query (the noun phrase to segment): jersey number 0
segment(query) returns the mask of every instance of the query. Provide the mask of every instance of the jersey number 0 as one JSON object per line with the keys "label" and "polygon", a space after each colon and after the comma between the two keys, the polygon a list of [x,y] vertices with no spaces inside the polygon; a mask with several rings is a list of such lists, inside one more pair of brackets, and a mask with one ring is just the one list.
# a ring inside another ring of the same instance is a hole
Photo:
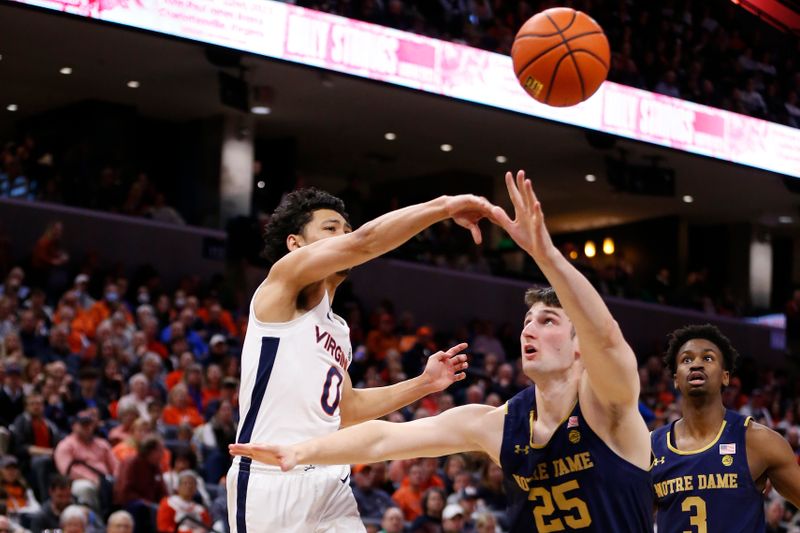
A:
{"label": "jersey number 0", "polygon": [[[332,365],[327,374],[323,387],[321,398],[321,406],[324,412],[330,416],[333,416],[340,402],[341,396],[341,386],[343,382],[343,377],[339,370]],[[335,396],[331,402],[331,389],[335,387]],[[337,383],[334,385],[334,380]]]}

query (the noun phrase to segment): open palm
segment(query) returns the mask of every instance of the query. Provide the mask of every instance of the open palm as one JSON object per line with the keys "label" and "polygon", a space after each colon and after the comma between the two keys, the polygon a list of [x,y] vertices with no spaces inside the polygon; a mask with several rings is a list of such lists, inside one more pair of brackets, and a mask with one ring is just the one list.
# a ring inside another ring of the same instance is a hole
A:
{"label": "open palm", "polygon": [[248,457],[256,461],[270,465],[279,466],[284,471],[292,470],[297,464],[297,457],[295,451],[291,446],[250,443],[246,444],[233,444],[229,445],[229,451],[232,455],[237,456]]}
{"label": "open palm", "polygon": [[534,192],[530,180],[525,178],[525,172],[521,170],[517,172],[516,181],[510,171],[506,173],[505,179],[510,198],[515,211],[513,221],[501,207],[494,207],[492,211],[492,219],[504,229],[515,242],[536,260],[543,259],[555,249],[545,224],[541,205]]}

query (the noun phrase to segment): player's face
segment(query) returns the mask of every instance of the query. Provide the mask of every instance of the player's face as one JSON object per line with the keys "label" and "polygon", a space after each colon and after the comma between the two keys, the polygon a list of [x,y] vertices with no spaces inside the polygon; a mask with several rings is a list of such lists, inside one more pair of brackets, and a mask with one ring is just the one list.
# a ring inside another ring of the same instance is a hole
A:
{"label": "player's face", "polygon": [[[338,236],[352,232],[352,228],[342,215],[336,211],[328,209],[319,209],[313,212],[311,220],[307,223],[299,235],[290,235],[287,240],[290,251],[323,239]],[[345,276],[350,272],[348,270],[336,273],[341,276]]]}
{"label": "player's face", "polygon": [[676,372],[674,376],[675,386],[686,396],[700,396],[710,394],[720,394],[722,387],[729,385],[730,374],[724,367],[724,360],[720,350],[713,342],[705,339],[693,339],[686,342],[679,350],[676,357]]}
{"label": "player's face", "polygon": [[322,239],[350,233],[352,229],[342,215],[336,211],[328,209],[320,209],[313,212],[311,220],[306,224],[298,238],[298,246],[310,244]]}
{"label": "player's face", "polygon": [[533,305],[525,315],[523,331],[520,338],[523,369],[526,375],[538,374],[565,371],[574,364],[577,352],[577,344],[573,332],[573,325],[562,309],[548,306],[541,302]]}

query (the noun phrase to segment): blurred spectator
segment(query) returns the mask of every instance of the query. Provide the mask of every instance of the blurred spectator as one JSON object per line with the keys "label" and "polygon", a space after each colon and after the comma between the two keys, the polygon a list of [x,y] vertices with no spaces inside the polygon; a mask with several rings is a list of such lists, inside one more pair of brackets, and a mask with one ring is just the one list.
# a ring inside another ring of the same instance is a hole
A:
{"label": "blurred spectator", "polygon": [[117,411],[120,413],[134,407],[138,412],[138,416],[146,420],[149,419],[148,406],[148,401],[149,385],[148,378],[142,373],[133,375],[129,380],[130,393],[121,397],[118,403]]}
{"label": "blurred spectator", "polygon": [[31,273],[34,283],[44,288],[50,292],[58,292],[66,288],[68,281],[64,268],[70,257],[62,245],[63,229],[63,222],[57,221],[49,224],[33,248],[31,259]]}
{"label": "blurred spectator", "polygon": [[134,423],[139,417],[138,409],[133,405],[126,405],[124,409],[118,411],[119,424],[113,427],[108,434],[108,439],[113,451],[117,444],[132,437]]}
{"label": "blurred spectator", "polygon": [[195,475],[189,471],[185,471],[179,477],[179,483],[177,493],[162,499],[159,505],[157,516],[157,528],[159,533],[204,533],[211,524],[211,519],[208,511],[203,505],[196,503],[193,499],[197,489],[197,483]]}
{"label": "blurred spectator", "polygon": [[377,361],[383,361],[390,350],[398,351],[399,345],[399,338],[395,332],[395,321],[391,314],[387,313],[383,313],[379,316],[377,329],[370,331],[367,337],[366,346],[371,359]]}
{"label": "blurred spectator", "polygon": [[185,222],[182,216],[171,206],[167,205],[165,195],[160,192],[156,194],[153,206],[149,209],[147,211],[148,216],[154,220],[170,224],[184,225]]}
{"label": "blurred spectator", "polygon": [[32,514],[37,513],[40,509],[40,505],[24,477],[23,477],[16,457],[9,455],[4,457],[0,458],[0,487],[5,495],[5,506],[8,512],[13,516],[21,514]]}
{"label": "blurred spectator", "polygon": [[111,514],[108,519],[107,529],[107,533],[133,533],[134,529],[134,520],[131,514],[123,510],[119,510]]}
{"label": "blurred spectator", "polygon": [[403,533],[404,529],[404,518],[403,513],[398,507],[390,507],[384,512],[381,523],[381,529],[379,533]]}
{"label": "blurred spectator", "polygon": [[206,478],[213,481],[219,479],[229,469],[231,462],[231,458],[228,452],[228,445],[235,442],[237,428],[232,405],[230,401],[224,400],[210,420],[200,426],[194,431],[193,442],[203,463],[203,469],[206,473]]}
{"label": "blurred spectator", "polygon": [[118,466],[118,462],[112,453],[110,445],[105,439],[95,436],[97,421],[94,411],[88,410],[78,414],[74,423],[72,433],[58,444],[54,453],[56,467],[61,474],[69,476],[72,480],[72,493],[78,501],[86,504],[93,509],[100,509],[100,496],[106,496],[99,493],[105,476],[112,476]]}
{"label": "blurred spectator", "polygon": [[384,515],[387,509],[395,505],[390,495],[380,488],[375,486],[375,480],[373,466],[368,464],[359,464],[352,467],[354,485],[353,488],[353,493],[357,503],[360,516],[365,519],[380,520]]}
{"label": "blurred spectator", "polygon": [[161,439],[156,436],[148,436],[139,443],[137,454],[125,460],[120,467],[118,476],[114,486],[114,499],[115,503],[125,508],[134,518],[137,533],[152,532],[155,525],[151,521],[152,510],[168,493],[162,477],[161,466],[164,449]]}
{"label": "blurred spectator", "polygon": [[47,486],[49,477],[55,470],[53,459],[54,450],[60,438],[60,433],[56,425],[44,416],[44,399],[39,393],[32,393],[25,398],[26,411],[18,416],[11,427],[13,437],[15,455],[22,463],[23,470],[30,472],[30,477],[34,482],[36,491],[42,498],[47,492]]}
{"label": "blurred spectator", "polygon": [[465,531],[464,524],[464,511],[458,504],[449,504],[444,509],[442,513],[442,533],[461,533]]}
{"label": "blurred spectator", "polygon": [[507,500],[505,494],[503,483],[503,473],[501,468],[495,463],[491,461],[486,461],[482,470],[482,474],[477,496],[481,500],[488,509],[494,512],[504,512],[507,507]]}
{"label": "blurred spectator", "polygon": [[59,523],[62,533],[88,533],[89,529],[89,516],[88,509],[81,505],[77,505],[73,504],[68,506],[60,515]]}
{"label": "blurred spectator", "polygon": [[196,479],[196,484],[197,494],[192,494],[193,499],[198,494],[204,506],[210,507],[211,503],[210,497],[203,480],[197,472],[197,456],[191,448],[182,448],[176,450],[172,458],[171,469],[164,474],[164,481],[168,495],[178,494],[180,486],[180,479],[182,474],[189,473],[193,475]]}
{"label": "blurred spectator", "polygon": [[438,533],[442,531],[442,512],[445,506],[445,496],[443,490],[437,487],[433,487],[426,490],[422,498],[422,505],[423,513],[413,521],[409,528],[409,533]]}
{"label": "blurred spectator", "polygon": [[421,500],[423,493],[421,486],[422,480],[422,468],[417,464],[413,464],[408,471],[408,484],[397,489],[391,497],[397,505],[403,512],[406,521],[413,521],[422,514]]}
{"label": "blurred spectator", "polygon": [[203,424],[204,420],[192,402],[188,394],[187,387],[183,384],[177,384],[169,393],[169,399],[168,404],[164,409],[162,415],[163,422],[168,425],[178,426],[187,422],[193,428]]}
{"label": "blurred spectator", "polygon": [[0,424],[7,427],[24,411],[24,393],[22,385],[21,368],[15,363],[12,362],[5,365],[4,372],[0,372],[0,379],[4,383],[2,388],[0,388]]}
{"label": "blurred spectator", "polygon": [[497,522],[494,514],[490,512],[480,512],[477,516],[475,520],[476,533],[496,533],[497,529]]}
{"label": "blurred spectator", "polygon": [[71,483],[70,479],[65,476],[59,475],[53,475],[49,483],[49,499],[44,502],[39,512],[34,515],[31,520],[31,529],[34,533],[45,530],[55,530],[59,528],[60,524],[60,517],[63,511],[72,504]]}

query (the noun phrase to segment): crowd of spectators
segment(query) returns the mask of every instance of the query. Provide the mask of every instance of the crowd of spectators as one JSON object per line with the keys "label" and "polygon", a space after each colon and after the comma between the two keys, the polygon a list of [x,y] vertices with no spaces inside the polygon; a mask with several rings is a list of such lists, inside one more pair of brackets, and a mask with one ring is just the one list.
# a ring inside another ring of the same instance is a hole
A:
{"label": "crowd of spectators", "polygon": [[[230,461],[226,446],[234,440],[238,415],[239,354],[246,318],[221,306],[217,285],[186,282],[176,289],[164,290],[151,281],[136,285],[118,274],[71,272],[69,287],[49,288],[19,266],[9,269],[0,280],[0,512],[15,525],[35,532],[58,527],[81,531],[167,531],[226,531],[225,477]],[[435,415],[458,404],[477,403],[499,406],[528,384],[519,362],[519,326],[477,319],[451,332],[438,331],[435,324],[418,324],[411,313],[397,311],[389,302],[367,311],[345,290],[336,301],[337,311],[350,323],[354,357],[349,373],[356,387],[371,387],[395,383],[420,374],[429,355],[463,340],[469,341],[471,362],[467,379],[386,417],[392,422]],[[481,454],[460,454],[441,459],[421,459],[354,466],[352,483],[361,514],[370,531],[404,532],[502,532],[505,504],[501,470]],[[742,411],[784,434],[800,457],[800,381],[792,374],[757,367],[753,358],[746,358],[724,396],[727,407]],[[680,417],[677,391],[659,355],[641,358],[641,411],[652,428]],[[769,514],[790,531],[800,531],[800,514],[778,498],[768,500]],[[52,246],[53,257],[66,252]]]}
{"label": "crowd of spectators", "polygon": [[788,33],[783,33],[756,18],[734,3],[724,0],[695,1],[689,0],[669,0],[656,3],[626,0],[573,0],[557,2],[546,0],[288,0],[294,4],[506,54],[510,52],[516,32],[528,18],[547,8],[567,6],[584,11],[597,20],[604,29],[610,41],[612,57],[609,79],[624,84],[800,128],[800,39]]}
{"label": "crowd of spectators", "polygon": [[[144,217],[170,224],[185,224],[183,217],[177,210],[168,204],[165,195],[144,171],[133,176],[126,176],[117,168],[111,165],[104,166],[95,173],[85,169],[82,178],[69,178],[73,173],[63,173],[66,161],[60,161],[46,148],[39,146],[34,137],[27,134],[18,141],[9,141],[0,146],[0,197],[28,200],[38,200],[84,207],[128,215]],[[73,165],[86,165],[88,160],[73,161]]]}

